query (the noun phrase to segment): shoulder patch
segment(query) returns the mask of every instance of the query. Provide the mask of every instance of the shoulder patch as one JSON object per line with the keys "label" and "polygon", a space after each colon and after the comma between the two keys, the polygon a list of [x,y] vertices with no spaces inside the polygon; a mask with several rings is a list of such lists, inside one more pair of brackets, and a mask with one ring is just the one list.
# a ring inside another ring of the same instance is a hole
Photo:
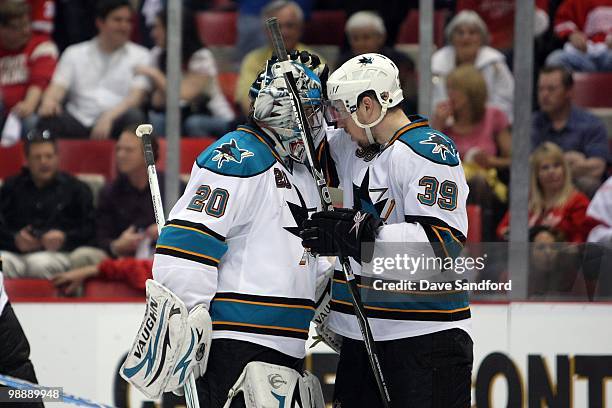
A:
{"label": "shoulder patch", "polygon": [[262,173],[271,167],[275,163],[275,158],[267,145],[252,134],[241,130],[237,130],[229,133],[214,143],[198,156],[196,160],[198,166],[219,174],[236,177],[251,177]]}
{"label": "shoulder patch", "polygon": [[399,140],[405,144],[418,155],[438,164],[453,166],[459,165],[459,154],[454,143],[451,138],[438,131],[427,126],[413,129],[400,136]]}

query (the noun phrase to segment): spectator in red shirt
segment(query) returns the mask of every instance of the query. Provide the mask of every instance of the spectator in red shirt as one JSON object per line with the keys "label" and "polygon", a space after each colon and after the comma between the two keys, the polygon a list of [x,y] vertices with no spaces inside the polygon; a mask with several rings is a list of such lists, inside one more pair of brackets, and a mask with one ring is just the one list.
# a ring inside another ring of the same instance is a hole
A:
{"label": "spectator in red shirt", "polygon": [[554,27],[555,34],[566,42],[563,49],[555,51],[549,55],[546,61],[548,65],[562,65],[577,71],[612,71],[612,0],[564,0],[556,12]]}
{"label": "spectator in red shirt", "polygon": [[40,102],[42,94],[50,81],[56,65],[58,54],[55,44],[46,36],[32,34],[29,5],[25,2],[3,1],[0,5],[0,130],[9,113],[13,113],[23,124],[22,134],[27,132],[35,120],[34,113]]}
{"label": "spectator in red shirt", "polygon": [[[586,215],[586,211],[589,204],[589,198],[574,187],[571,180],[571,173],[567,162],[560,147],[550,142],[545,142],[532,152],[529,209],[529,227],[543,225],[559,230],[566,242],[584,243],[592,227],[596,225],[596,221]],[[497,233],[500,238],[506,238],[509,227],[509,213],[506,213],[497,229]]]}

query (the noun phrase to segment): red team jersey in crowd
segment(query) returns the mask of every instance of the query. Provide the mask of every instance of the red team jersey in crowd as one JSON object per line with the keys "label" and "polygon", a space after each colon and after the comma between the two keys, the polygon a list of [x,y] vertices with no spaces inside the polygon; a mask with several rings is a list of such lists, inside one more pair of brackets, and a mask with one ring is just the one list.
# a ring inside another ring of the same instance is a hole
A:
{"label": "red team jersey in crowd", "polygon": [[592,42],[601,42],[605,41],[607,35],[612,35],[612,0],[566,0],[558,8],[555,18],[555,24],[554,29],[556,34],[561,38],[565,38],[575,31],[583,31]]}
{"label": "red team jersey in crowd", "polygon": [[31,14],[32,28],[35,32],[42,33],[49,35],[53,32],[55,11],[55,0],[28,0],[31,10]]}
{"label": "red team jersey in crowd", "polygon": [[51,79],[57,62],[58,52],[57,48],[54,43],[49,40],[47,36],[34,34],[24,49],[11,51],[0,48],[0,93],[4,107],[4,112],[8,112],[16,104],[21,101],[25,97],[28,87],[33,85],[38,86],[44,90]]}

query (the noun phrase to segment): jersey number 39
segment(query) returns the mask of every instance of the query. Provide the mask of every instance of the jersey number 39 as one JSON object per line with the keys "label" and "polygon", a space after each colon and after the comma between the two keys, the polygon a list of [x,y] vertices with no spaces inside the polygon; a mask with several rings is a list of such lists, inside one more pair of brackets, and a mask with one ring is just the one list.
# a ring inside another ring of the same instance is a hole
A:
{"label": "jersey number 39", "polygon": [[449,180],[444,180],[441,184],[435,177],[429,176],[424,176],[419,181],[419,186],[425,187],[424,192],[417,195],[419,202],[425,205],[430,206],[438,205],[441,209],[451,211],[455,210],[457,206],[457,184]]}
{"label": "jersey number 39", "polygon": [[224,215],[229,197],[229,192],[222,188],[215,188],[211,194],[211,189],[209,185],[201,185],[197,190],[186,209],[201,212],[204,208],[207,215],[218,218]]}

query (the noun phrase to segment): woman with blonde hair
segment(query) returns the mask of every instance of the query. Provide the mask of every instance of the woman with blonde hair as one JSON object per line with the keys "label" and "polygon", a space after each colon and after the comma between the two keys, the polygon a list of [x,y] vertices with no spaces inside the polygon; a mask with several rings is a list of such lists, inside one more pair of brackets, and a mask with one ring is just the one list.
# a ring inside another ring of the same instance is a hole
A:
{"label": "woman with blonde hair", "polygon": [[[596,223],[594,219],[587,216],[586,211],[589,204],[589,199],[572,185],[570,168],[560,147],[550,142],[545,142],[535,149],[530,158],[531,168],[529,203],[529,227],[544,225],[555,229],[562,234],[566,242],[580,243],[585,242],[589,232]],[[507,235],[509,224],[509,215],[507,212],[497,230],[499,237]]]}
{"label": "woman with blonde hair", "polygon": [[[493,240],[496,225],[504,211],[503,205],[507,200],[507,185],[500,180],[500,173],[506,173],[510,164],[511,138],[508,119],[503,111],[486,103],[488,92],[484,78],[476,68],[470,65],[463,65],[450,72],[447,78],[448,99],[438,104],[432,122],[434,128],[439,129],[452,138],[461,156],[470,191],[468,202],[480,205],[483,211],[483,240],[488,241]],[[495,217],[495,210],[501,207],[501,211]]]}

